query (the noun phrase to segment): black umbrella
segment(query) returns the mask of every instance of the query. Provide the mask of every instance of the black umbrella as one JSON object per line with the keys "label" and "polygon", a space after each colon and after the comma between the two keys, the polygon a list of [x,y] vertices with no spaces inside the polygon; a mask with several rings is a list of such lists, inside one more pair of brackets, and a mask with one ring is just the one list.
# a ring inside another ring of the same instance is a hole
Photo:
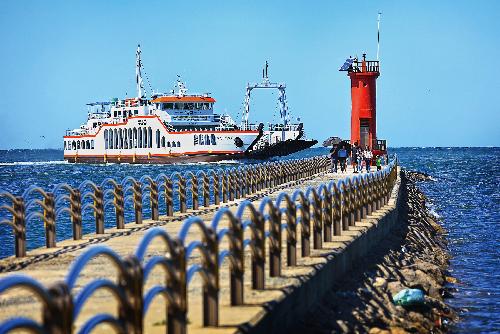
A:
{"label": "black umbrella", "polygon": [[323,142],[323,147],[327,147],[335,145],[338,145],[343,140],[339,137],[337,137],[333,136],[335,137],[330,137]]}

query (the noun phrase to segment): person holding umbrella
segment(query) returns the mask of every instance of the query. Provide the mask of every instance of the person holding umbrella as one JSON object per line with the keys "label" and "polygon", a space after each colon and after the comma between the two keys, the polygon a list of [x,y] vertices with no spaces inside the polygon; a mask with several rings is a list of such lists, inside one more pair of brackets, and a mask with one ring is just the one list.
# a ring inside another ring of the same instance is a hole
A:
{"label": "person holding umbrella", "polygon": [[332,173],[337,173],[338,157],[337,159],[338,152],[337,154],[338,149],[338,145],[336,145],[334,144],[330,150],[331,168]]}

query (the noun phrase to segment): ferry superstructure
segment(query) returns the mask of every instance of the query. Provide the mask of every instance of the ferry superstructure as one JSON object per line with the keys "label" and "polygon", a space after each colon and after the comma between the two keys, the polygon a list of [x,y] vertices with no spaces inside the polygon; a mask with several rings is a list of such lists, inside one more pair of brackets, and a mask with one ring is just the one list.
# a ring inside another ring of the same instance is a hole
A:
{"label": "ferry superstructure", "polygon": [[[250,90],[247,86],[247,97],[245,101],[244,121],[239,125],[228,115],[214,113],[214,104],[216,100],[208,94],[188,94],[186,86],[178,77],[177,82],[177,91],[173,90],[169,93],[155,93],[149,98],[145,97],[141,71],[142,67],[140,46],[136,54],[136,71],[137,97],[88,104],[89,111],[87,121],[75,130],[67,130],[64,139],[64,159],[70,162],[81,163],[163,163],[215,161],[257,157],[261,158],[271,155],[281,155],[292,152],[295,146],[294,141],[303,136],[302,124],[271,124],[265,131],[262,124],[249,124],[248,119]],[[276,153],[268,154],[270,148],[280,143],[288,143],[287,148]],[[280,97],[283,101],[281,106],[282,112],[286,112],[284,88]],[[269,85],[266,66],[266,78]]]}

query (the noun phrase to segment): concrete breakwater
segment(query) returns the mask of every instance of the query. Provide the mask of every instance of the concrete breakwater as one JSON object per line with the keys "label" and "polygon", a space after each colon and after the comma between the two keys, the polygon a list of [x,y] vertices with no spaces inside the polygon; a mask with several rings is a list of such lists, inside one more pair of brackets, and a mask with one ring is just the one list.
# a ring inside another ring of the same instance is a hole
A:
{"label": "concrete breakwater", "polygon": [[[449,257],[444,229],[439,225],[437,218],[428,210],[426,197],[418,188],[416,182],[431,180],[427,174],[403,171],[402,175],[401,194],[402,204],[398,223],[385,238],[383,244],[373,248],[371,254],[357,263],[357,268],[349,276],[333,285],[331,290],[311,310],[296,328],[296,333],[324,333],[328,332],[384,334],[395,333],[444,333],[457,318],[455,312],[445,304],[444,298],[451,295],[447,287],[447,282],[455,282],[447,271]],[[411,307],[396,306],[391,297],[405,288],[418,288],[425,292],[425,304]]]}
{"label": "concrete breakwater", "polygon": [[[282,183],[287,189],[270,190],[261,198],[239,198],[237,206],[220,208],[216,214],[206,212],[185,221],[151,222],[155,229],[141,230],[130,229],[127,233],[101,240],[103,246],[76,248],[35,263],[28,264],[19,272],[30,276],[1,275],[0,288],[2,295],[0,314],[0,328],[29,328],[39,332],[64,333],[71,332],[77,328],[86,333],[94,329],[105,331],[111,326],[118,332],[156,332],[183,333],[187,329],[191,332],[253,332],[286,331],[322,294],[329,280],[338,278],[350,269],[357,258],[365,255],[389,230],[396,221],[399,189],[396,163],[392,162],[383,172],[336,181],[337,175],[325,174],[325,165],[316,167],[310,178],[301,183],[295,182]],[[41,306],[33,301],[33,294],[42,299]],[[30,314],[34,319],[16,317]]]}

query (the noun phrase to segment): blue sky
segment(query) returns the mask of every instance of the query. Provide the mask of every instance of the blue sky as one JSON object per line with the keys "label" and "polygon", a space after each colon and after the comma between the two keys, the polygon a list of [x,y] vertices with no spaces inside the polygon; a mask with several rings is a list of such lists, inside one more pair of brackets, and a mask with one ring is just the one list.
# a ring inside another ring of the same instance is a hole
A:
{"label": "blue sky", "polygon": [[[500,65],[496,60],[500,55],[500,1],[298,1],[25,1],[3,0],[0,4],[1,75],[0,80],[0,148],[61,148],[64,130],[79,126],[86,118],[85,103],[135,94],[135,51],[137,43],[141,43],[146,74],[152,87],[161,91],[172,89],[177,73],[184,78],[191,92],[211,92],[217,100],[217,112],[229,112],[238,121],[241,113],[246,83],[260,80],[262,64],[268,59],[270,66],[269,73],[272,81],[286,82],[289,107],[294,117],[301,117],[308,136],[321,141],[330,135],[349,136],[350,108],[349,79],[338,68],[347,56],[367,53],[370,60],[376,57],[376,19],[378,10],[382,12],[381,33],[381,75],[378,81],[378,136],[388,140],[391,146],[500,146]],[[276,94],[262,92],[254,95],[250,120],[269,122],[277,120]]]}

